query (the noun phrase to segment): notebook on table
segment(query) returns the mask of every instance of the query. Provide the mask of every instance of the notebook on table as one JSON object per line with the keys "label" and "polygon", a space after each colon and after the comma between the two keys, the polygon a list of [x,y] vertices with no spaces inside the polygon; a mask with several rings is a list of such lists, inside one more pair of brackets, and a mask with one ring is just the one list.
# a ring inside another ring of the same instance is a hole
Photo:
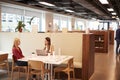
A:
{"label": "notebook on table", "polygon": [[47,53],[46,55],[45,50],[36,49],[36,52],[38,56],[47,56]]}

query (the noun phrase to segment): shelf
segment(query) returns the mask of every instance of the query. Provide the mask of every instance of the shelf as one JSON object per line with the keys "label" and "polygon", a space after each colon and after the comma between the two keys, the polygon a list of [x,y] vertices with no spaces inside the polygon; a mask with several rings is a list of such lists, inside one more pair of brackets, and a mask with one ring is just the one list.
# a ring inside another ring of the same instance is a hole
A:
{"label": "shelf", "polygon": [[95,42],[102,42],[103,44],[104,40],[95,40]]}
{"label": "shelf", "polygon": [[100,49],[98,48],[102,49],[105,47],[95,47],[96,49]]}
{"label": "shelf", "polygon": [[108,51],[108,31],[100,31],[96,30],[94,31],[95,30],[91,31],[91,33],[95,33],[94,34],[95,39],[94,37],[95,40],[95,52],[102,53],[107,53]]}

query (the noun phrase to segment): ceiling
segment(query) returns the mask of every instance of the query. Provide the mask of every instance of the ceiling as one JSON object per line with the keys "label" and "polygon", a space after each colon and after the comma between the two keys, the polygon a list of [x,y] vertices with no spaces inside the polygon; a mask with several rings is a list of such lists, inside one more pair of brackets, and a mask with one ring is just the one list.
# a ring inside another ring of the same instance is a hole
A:
{"label": "ceiling", "polygon": [[[115,17],[118,15],[118,18],[120,18],[120,0],[108,0],[109,4],[102,4],[98,1],[100,0],[11,0],[11,1],[19,3],[26,4],[28,5],[37,7],[49,10],[54,12],[58,12],[64,14],[72,15],[78,17],[87,19],[91,19],[95,18],[93,19],[108,20],[114,20],[117,18],[112,18],[112,16],[111,12],[108,11],[107,8],[113,8],[114,10],[117,14]],[[54,6],[46,6],[42,4],[38,3],[41,1],[42,1],[50,3],[56,5]],[[75,12],[68,12],[65,10],[71,10]]]}

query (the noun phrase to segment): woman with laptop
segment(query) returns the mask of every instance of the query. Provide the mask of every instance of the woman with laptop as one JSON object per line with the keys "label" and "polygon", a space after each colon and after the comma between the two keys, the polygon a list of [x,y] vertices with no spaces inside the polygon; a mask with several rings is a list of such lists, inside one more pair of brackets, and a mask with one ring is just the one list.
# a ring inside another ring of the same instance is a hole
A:
{"label": "woman with laptop", "polygon": [[45,45],[44,49],[47,54],[50,53],[51,53],[52,56],[54,49],[54,47],[55,46],[51,45],[51,39],[48,37],[46,37],[45,40]]}

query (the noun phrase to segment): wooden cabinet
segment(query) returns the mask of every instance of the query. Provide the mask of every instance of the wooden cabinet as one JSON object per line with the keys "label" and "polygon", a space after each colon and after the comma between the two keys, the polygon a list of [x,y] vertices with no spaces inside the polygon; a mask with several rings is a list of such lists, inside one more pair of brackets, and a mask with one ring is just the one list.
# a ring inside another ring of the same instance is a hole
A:
{"label": "wooden cabinet", "polygon": [[[94,35],[95,48],[95,52],[102,53],[107,53],[108,51],[108,45],[110,41],[110,44],[114,44],[114,36],[113,31],[109,33],[109,31],[107,30],[90,30],[90,33],[93,33]],[[70,31],[72,32],[85,33],[85,31]]]}
{"label": "wooden cabinet", "polygon": [[82,51],[83,49],[82,56],[82,80],[89,80],[91,76],[92,76],[94,72],[94,68],[95,56],[94,41],[94,34],[90,34],[92,33],[88,34],[83,34],[83,45],[82,49],[83,47]]}
{"label": "wooden cabinet", "polygon": [[89,32],[94,33],[95,37],[94,36],[95,40],[95,52],[103,53],[107,53],[108,51],[108,31],[91,31]]}
{"label": "wooden cabinet", "polygon": [[113,45],[114,43],[114,31],[113,30],[109,30],[109,44]]}

